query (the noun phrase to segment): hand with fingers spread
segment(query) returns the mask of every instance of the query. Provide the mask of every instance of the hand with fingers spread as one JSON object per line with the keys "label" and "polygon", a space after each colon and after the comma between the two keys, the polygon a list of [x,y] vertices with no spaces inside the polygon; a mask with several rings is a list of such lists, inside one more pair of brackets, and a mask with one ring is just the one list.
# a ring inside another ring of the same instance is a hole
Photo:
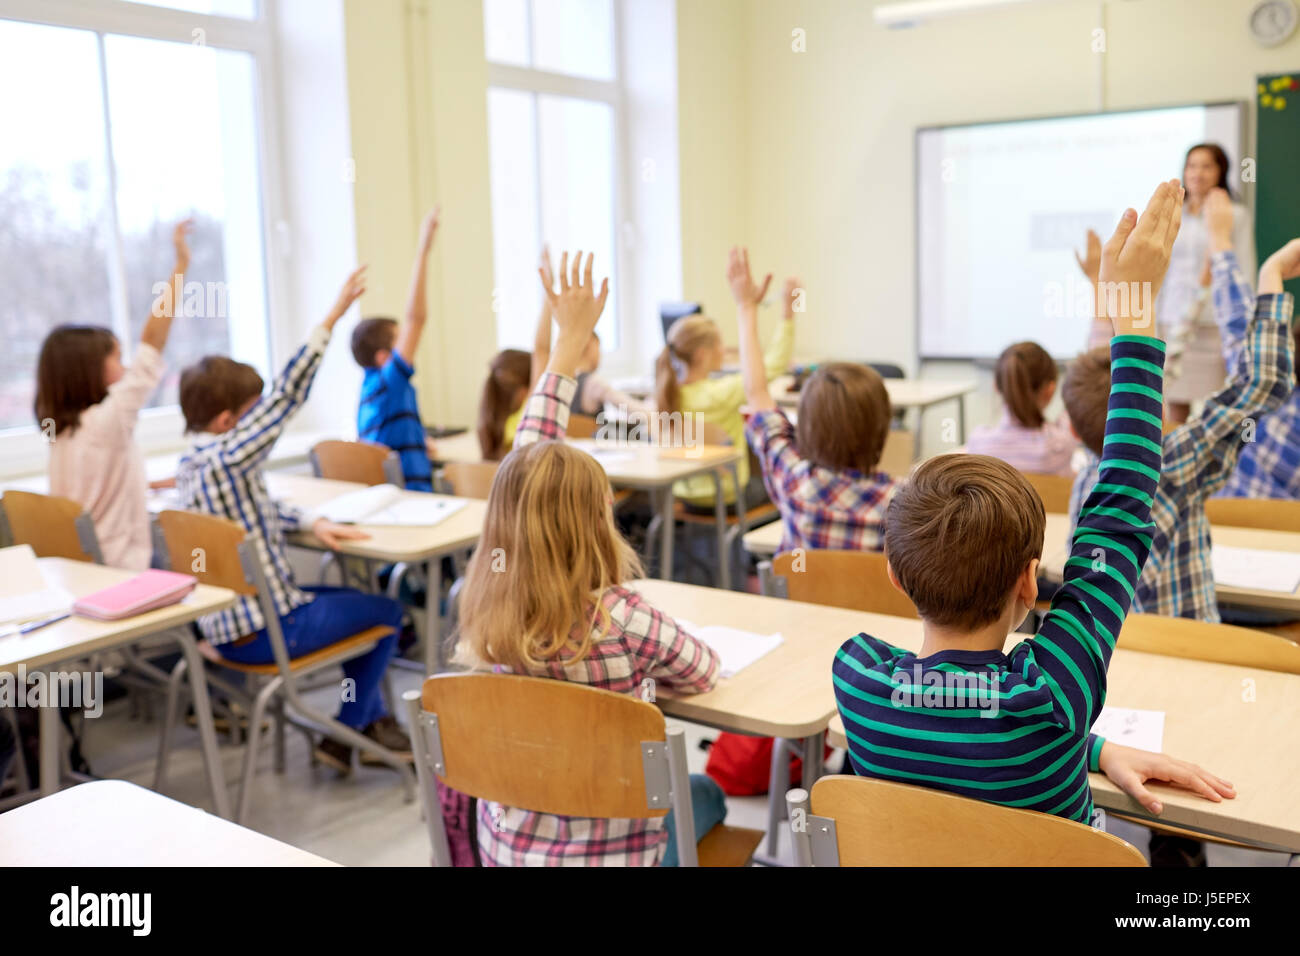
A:
{"label": "hand with fingers spread", "polygon": [[1113,235],[1103,246],[1096,290],[1096,313],[1098,318],[1109,318],[1116,335],[1132,334],[1155,336],[1154,303],[1168,267],[1172,246],[1180,228],[1184,193],[1178,179],[1158,185],[1141,217],[1131,208],[1125,211]]}
{"label": "hand with fingers spread", "polygon": [[337,523],[321,518],[312,523],[312,534],[331,550],[337,550],[341,541],[348,540],[364,540],[370,538],[369,534],[354,527]]}
{"label": "hand with fingers spread", "polygon": [[365,291],[365,272],[368,267],[363,265],[349,275],[340,291],[334,304],[322,323],[326,329],[331,330],[353,304]]}
{"label": "hand with fingers spread", "polygon": [[1215,187],[1207,194],[1204,205],[1204,215],[1210,243],[1211,252],[1230,251],[1233,247],[1233,235],[1234,213],[1230,197],[1226,190],[1220,187]]}
{"label": "hand with fingers spread", "polygon": [[1258,294],[1276,294],[1284,291],[1283,282],[1300,277],[1300,237],[1288,242],[1269,257],[1260,268],[1258,286]]}
{"label": "hand with fingers spread", "polygon": [[1160,800],[1146,788],[1145,784],[1150,781],[1163,782],[1195,793],[1212,802],[1235,798],[1236,792],[1231,783],[1193,764],[1159,753],[1154,753],[1127,747],[1106,740],[1099,756],[1099,768],[1116,785],[1151,813],[1158,815],[1164,810]]}
{"label": "hand with fingers spread", "polygon": [[598,293],[592,279],[593,255],[589,253],[584,267],[582,263],[582,251],[574,256],[571,267],[568,252],[562,254],[559,270],[559,292],[546,284],[545,269],[539,268],[538,272],[544,286],[547,299],[559,331],[547,370],[571,377],[575,376],[577,367],[604,308],[609,289],[608,278],[604,278]]}
{"label": "hand with fingers spread", "polygon": [[743,308],[756,309],[765,296],[773,278],[771,272],[766,275],[761,286],[754,283],[750,270],[747,249],[740,247],[733,247],[729,254],[726,277],[737,305]]}
{"label": "hand with fingers spread", "polygon": [[1086,247],[1085,254],[1081,257],[1076,250],[1075,257],[1077,262],[1084,274],[1095,287],[1098,277],[1100,268],[1102,245],[1099,235],[1093,230],[1089,229],[1086,235]]}

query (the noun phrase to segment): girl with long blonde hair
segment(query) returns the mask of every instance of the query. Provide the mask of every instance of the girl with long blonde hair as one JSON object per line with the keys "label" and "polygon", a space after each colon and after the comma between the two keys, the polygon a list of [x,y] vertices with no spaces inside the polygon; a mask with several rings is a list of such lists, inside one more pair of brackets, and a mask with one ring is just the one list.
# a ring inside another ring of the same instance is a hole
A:
{"label": "girl with long blonde hair", "polygon": [[[563,442],[576,385],[575,374],[608,293],[608,279],[595,294],[590,254],[582,271],[580,252],[569,273],[567,252],[559,264],[560,291],[546,290],[560,333],[545,370],[524,408],[512,451],[503,459],[490,491],[487,518],[461,593],[458,661],[473,667],[576,682],[633,695],[647,679],[681,694],[712,689],[721,665],[717,655],[625,584],[641,574],[635,554],[614,526],[609,483],[596,459]],[[562,817],[480,802],[477,831],[480,858],[485,865],[655,865],[675,859],[671,819],[596,820]],[[691,778],[698,835],[702,835],[726,813],[721,790],[707,778]]]}

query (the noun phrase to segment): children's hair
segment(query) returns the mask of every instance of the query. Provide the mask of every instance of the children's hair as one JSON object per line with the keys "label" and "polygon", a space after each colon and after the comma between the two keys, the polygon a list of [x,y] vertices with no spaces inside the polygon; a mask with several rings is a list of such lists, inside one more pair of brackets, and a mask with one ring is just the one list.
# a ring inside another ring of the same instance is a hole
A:
{"label": "children's hair", "polygon": [[655,366],[655,395],[658,412],[680,412],[681,395],[679,379],[685,377],[689,366],[700,350],[717,344],[722,338],[716,322],[704,316],[696,314],[679,318],[670,326],[666,336],[666,345],[657,358]]}
{"label": "children's hair", "polygon": [[1194,145],[1188,149],[1185,155],[1185,167],[1194,151],[1203,150],[1209,152],[1219,169],[1219,177],[1216,186],[1225,190],[1231,198],[1232,194],[1229,184],[1229,176],[1230,162],[1224,149],[1219,144],[1207,142]]}
{"label": "children's hair", "polygon": [[372,317],[363,319],[353,330],[351,338],[351,350],[355,360],[363,368],[373,368],[377,366],[376,353],[382,350],[392,350],[395,342],[398,324],[395,319],[388,317]]}
{"label": "children's hair", "polygon": [[638,557],[614,526],[609,482],[601,466],[588,455],[561,442],[542,441],[513,450],[500,465],[490,491],[483,533],[468,567],[460,602],[461,637],[456,658],[469,665],[502,664],[520,673],[534,671],[557,659],[567,664],[582,660],[591,649],[593,625],[602,637],[609,629],[609,614],[601,599],[606,589],[641,575]]}
{"label": "children's hair", "polygon": [[226,411],[237,411],[251,399],[261,395],[264,385],[262,377],[252,366],[224,356],[214,355],[205,357],[182,371],[179,386],[179,401],[186,424],[186,432],[203,432],[217,416]]}
{"label": "children's hair", "polygon": [[490,363],[489,374],[484,385],[480,402],[477,430],[483,460],[493,461],[500,460],[505,451],[504,434],[505,421],[517,410],[516,400],[520,389],[528,390],[531,383],[531,353],[516,349],[507,349],[498,353]]}
{"label": "children's hair", "polygon": [[81,412],[107,398],[104,363],[118,345],[116,337],[104,327],[81,325],[59,325],[47,335],[42,345],[38,359],[34,411],[39,427],[52,420],[55,435],[78,428]]}
{"label": "children's hair", "polygon": [[1041,559],[1045,528],[1045,511],[1040,497],[1020,472],[1002,460],[983,455],[947,454],[927,460],[900,486],[890,504],[886,519],[885,553],[900,583],[922,618],[939,626],[971,631],[996,621],[1004,611],[1009,593],[1032,559]]}
{"label": "children's hair", "polygon": [[1071,362],[1066,374],[1062,388],[1062,399],[1071,422],[1082,443],[1097,456],[1102,456],[1111,385],[1110,366],[1111,359],[1109,347],[1100,347],[1084,353]]}
{"label": "children's hair", "polygon": [[1039,429],[1046,423],[1039,405],[1039,394],[1044,386],[1056,382],[1059,374],[1056,363],[1047,351],[1035,342],[1025,341],[1008,346],[1000,355],[995,368],[995,386],[1012,417],[1024,428]]}
{"label": "children's hair", "polygon": [[800,396],[796,440],[800,454],[816,465],[834,470],[852,469],[865,473],[875,472],[887,440],[892,412],[890,400],[882,378],[874,369],[864,365],[848,363],[829,363],[818,368],[803,385]]}

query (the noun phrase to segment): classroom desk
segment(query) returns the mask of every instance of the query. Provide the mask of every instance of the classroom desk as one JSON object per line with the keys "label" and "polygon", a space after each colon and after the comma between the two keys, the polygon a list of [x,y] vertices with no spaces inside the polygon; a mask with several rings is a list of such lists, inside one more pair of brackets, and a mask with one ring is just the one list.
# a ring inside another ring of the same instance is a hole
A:
{"label": "classroom desk", "polygon": [[[371,526],[363,524],[356,526],[370,535],[369,539],[341,541],[337,554],[385,562],[421,565],[425,568],[428,582],[424,640],[426,673],[433,674],[442,670],[440,625],[438,603],[441,590],[441,559],[445,556],[473,547],[481,535],[486,516],[486,502],[465,498],[466,505],[437,525],[418,527]],[[363,488],[359,484],[278,472],[266,474],[268,489],[273,497],[295,507],[312,510],[339,496]],[[329,550],[309,532],[300,532],[287,537],[294,546],[323,551]],[[428,494],[424,492],[406,492],[411,496]],[[395,573],[392,584],[400,584]]]}
{"label": "classroom desk", "polygon": [[[21,665],[27,672],[127,644],[142,637],[172,629],[186,657],[207,775],[218,815],[230,817],[229,803],[219,756],[203,661],[190,630],[183,626],[204,615],[232,607],[236,596],[230,590],[200,584],[180,603],[110,623],[75,616],[24,635],[0,636],[0,671],[15,673]],[[51,587],[62,587],[77,598],[134,577],[134,572],[58,558],[42,558],[39,565]],[[56,792],[59,784],[59,751],[60,727],[58,707],[38,708],[40,732],[40,791],[46,797]]]}
{"label": "classroom desk", "polygon": [[778,520],[762,526],[746,533],[742,540],[743,547],[751,555],[765,559],[769,559],[776,554],[780,546],[784,525],[784,521]]}
{"label": "classroom desk", "polygon": [[0,867],[18,866],[122,867],[163,866],[247,867],[252,866],[336,866],[340,865],[125,781],[103,780],[79,785],[0,815]]}
{"label": "classroom desk", "polygon": [[[714,476],[716,534],[722,587],[730,588],[730,557],[726,544],[726,507],[721,480],[724,471],[731,471],[735,483],[739,486],[736,467],[741,455],[731,446],[701,444],[688,447],[661,447],[642,442],[618,442],[589,439],[566,439],[567,443],[588,452],[601,464],[614,488],[646,490],[654,504],[659,525],[660,543],[660,575],[668,581],[672,578],[675,523],[673,515],[673,484],[680,480],[708,473]],[[435,463],[482,461],[477,438],[470,432],[436,441]]]}
{"label": "classroom desk", "polygon": [[[920,451],[921,418],[926,410],[935,405],[950,401],[957,402],[958,445],[964,444],[966,439],[965,430],[966,414],[965,397],[977,389],[977,382],[971,379],[947,380],[883,379],[894,411],[916,408],[917,455]],[[770,384],[771,394],[778,404],[784,406],[797,406],[801,393],[789,391],[793,381],[793,376],[785,375],[773,379]]]}
{"label": "classroom desk", "polygon": [[[1222,525],[1215,525],[1212,530],[1212,541],[1231,547],[1289,552],[1300,552],[1300,534],[1290,532],[1262,530]],[[1300,589],[1289,594],[1279,592],[1237,588],[1216,583],[1216,595],[1220,603],[1250,608],[1296,612],[1300,617]],[[1044,552],[1041,564],[1041,574],[1050,580],[1060,582],[1068,550],[1069,515],[1048,513],[1047,517]]]}

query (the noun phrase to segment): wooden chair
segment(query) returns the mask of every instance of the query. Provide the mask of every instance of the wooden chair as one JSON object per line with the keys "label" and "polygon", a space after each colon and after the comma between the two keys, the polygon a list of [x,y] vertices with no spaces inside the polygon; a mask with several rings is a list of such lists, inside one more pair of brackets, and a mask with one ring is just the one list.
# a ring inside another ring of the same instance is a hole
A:
{"label": "wooden chair", "polygon": [[[264,717],[276,697],[280,708],[286,704],[310,724],[343,743],[367,751],[398,771],[408,800],[413,799],[414,781],[408,765],[394,753],[308,704],[300,695],[299,678],[365,653],[394,631],[388,626],[373,626],[306,655],[290,658],[272,597],[255,550],[241,527],[222,518],[190,512],[165,511],[156,517],[174,570],[196,576],[202,583],[228,588],[244,598],[257,600],[267,625],[274,662],[266,664],[247,664],[221,659],[220,666],[246,675],[255,685],[260,683],[248,723],[248,739],[239,801],[235,822],[243,824],[249,812]],[[155,790],[160,790],[165,777],[172,728],[175,723],[181,681],[187,665],[182,658],[171,674],[166,714],[161,732]],[[276,753],[277,770],[283,767],[283,720],[277,722]]]}
{"label": "wooden chair", "polygon": [[810,549],[777,554],[771,561],[760,564],[760,582],[763,594],[809,603],[916,619],[920,616],[910,599],[894,587],[888,576],[886,556],[880,552],[821,550]]}
{"label": "wooden chair", "polygon": [[1124,649],[1269,670],[1300,675],[1300,646],[1282,637],[1251,628],[1150,614],[1130,614],[1124,621],[1117,644]]}
{"label": "wooden chair", "polygon": [[447,493],[462,497],[483,500],[488,499],[493,480],[499,467],[499,462],[447,462],[440,470],[441,484]]}
{"label": "wooden chair", "polygon": [[1070,501],[1073,483],[1073,479],[1056,475],[1022,472],[1024,476],[1039,495],[1047,513],[1068,514],[1070,509]]}
{"label": "wooden chair", "polygon": [[392,484],[404,489],[405,482],[400,459],[397,453],[385,446],[370,442],[356,441],[325,440],[318,443],[310,450],[309,457],[314,476],[321,478],[359,483],[367,485]]}
{"label": "wooden chair", "polygon": [[471,673],[438,675],[425,679],[422,690],[405,692],[423,807],[436,866],[450,866],[450,855],[434,778],[467,795],[537,812],[588,818],[656,818],[674,810],[681,866],[744,866],[763,836],[757,831],[717,826],[697,844],[691,804],[683,729],[666,727],[664,716],[655,706],[637,698],[576,683],[515,675]]}
{"label": "wooden chair", "polygon": [[1142,867],[1147,864],[1139,850],[1114,835],[1047,813],[1007,807],[928,788],[879,779],[853,776],[826,776],[817,781],[810,792],[797,788],[787,794],[796,859],[801,866],[1016,866]]}
{"label": "wooden chair", "polygon": [[1300,501],[1280,499],[1229,498],[1211,498],[1205,501],[1206,515],[1212,525],[1250,528],[1264,530],[1275,530],[1300,533]]}
{"label": "wooden chair", "polygon": [[0,500],[0,520],[5,526],[0,532],[0,540],[7,540],[15,545],[29,544],[38,557],[56,557],[102,565],[103,559],[92,519],[77,502],[64,498],[9,489]]}

